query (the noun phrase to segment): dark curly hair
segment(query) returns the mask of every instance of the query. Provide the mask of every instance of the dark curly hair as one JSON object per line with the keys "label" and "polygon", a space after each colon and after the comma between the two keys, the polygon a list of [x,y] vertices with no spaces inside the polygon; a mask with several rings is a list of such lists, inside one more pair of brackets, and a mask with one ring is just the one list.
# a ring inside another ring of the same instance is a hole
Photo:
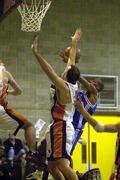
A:
{"label": "dark curly hair", "polygon": [[72,65],[71,67],[67,72],[67,73],[66,77],[68,82],[73,84],[77,83],[75,82],[78,81],[80,77],[80,71],[79,70],[76,66]]}

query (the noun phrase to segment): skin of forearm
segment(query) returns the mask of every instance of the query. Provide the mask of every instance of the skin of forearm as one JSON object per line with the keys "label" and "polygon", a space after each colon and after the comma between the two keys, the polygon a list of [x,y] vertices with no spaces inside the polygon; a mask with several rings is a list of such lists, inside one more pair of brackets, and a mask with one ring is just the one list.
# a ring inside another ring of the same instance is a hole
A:
{"label": "skin of forearm", "polygon": [[76,51],[76,47],[74,46],[75,47],[71,47],[68,60],[67,65],[62,75],[63,78],[64,76],[64,75],[67,71],[69,66],[74,65],[75,65],[75,59]]}
{"label": "skin of forearm", "polygon": [[81,76],[79,80],[79,81],[85,88],[89,90],[90,88],[90,84],[85,78]]}
{"label": "skin of forearm", "polygon": [[69,57],[68,61],[67,66],[74,65],[75,65],[75,61],[76,51],[76,45],[72,45],[70,50]]}
{"label": "skin of forearm", "polygon": [[95,130],[99,132],[112,132],[110,133],[114,132],[112,133],[120,131],[120,122],[112,124],[102,124],[95,120],[84,108],[84,106],[83,108],[78,100],[77,102],[76,100],[75,105],[79,112],[81,112],[81,113],[85,119],[86,119],[88,123],[92,125]]}
{"label": "skin of forearm", "polygon": [[[114,132],[113,133],[118,131],[119,130],[120,130],[117,125],[113,124],[108,124],[104,125],[104,132],[112,132],[110,133]],[[83,111],[82,115],[83,113],[83,115],[92,126],[95,127],[98,122],[92,117],[90,116],[88,112],[84,111]]]}
{"label": "skin of forearm", "polygon": [[104,125],[104,132],[112,132],[110,133],[114,132],[117,132],[118,130],[117,126],[113,124],[108,124]]}
{"label": "skin of forearm", "polygon": [[83,110],[82,113],[83,117],[94,127],[96,126],[97,122],[91,115],[90,117],[90,115],[87,111]]}

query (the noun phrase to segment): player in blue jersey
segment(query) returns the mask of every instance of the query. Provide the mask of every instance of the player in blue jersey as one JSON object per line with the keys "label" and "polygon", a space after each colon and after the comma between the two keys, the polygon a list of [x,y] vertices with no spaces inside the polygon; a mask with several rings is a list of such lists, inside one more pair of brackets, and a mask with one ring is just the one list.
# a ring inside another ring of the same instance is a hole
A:
{"label": "player in blue jersey", "polygon": [[[80,90],[77,94],[77,100],[81,100],[83,103],[84,107],[89,114],[92,115],[95,111],[97,107],[97,99],[98,93],[99,93],[103,90],[104,86],[102,80],[97,78],[89,81],[85,79],[85,78],[81,76],[80,78],[80,82],[85,88],[85,90]],[[75,111],[73,117],[73,121],[72,123],[75,129],[75,135],[73,141],[73,145],[71,150],[71,154],[72,154],[75,147],[77,143],[81,137],[86,122],[87,122],[86,120],[80,112],[75,108]]]}

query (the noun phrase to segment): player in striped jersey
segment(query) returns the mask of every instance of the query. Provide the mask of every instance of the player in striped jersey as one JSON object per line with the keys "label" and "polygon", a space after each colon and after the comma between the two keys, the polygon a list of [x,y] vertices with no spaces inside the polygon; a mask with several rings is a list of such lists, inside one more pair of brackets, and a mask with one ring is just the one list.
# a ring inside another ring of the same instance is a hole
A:
{"label": "player in striped jersey", "polygon": [[[101,80],[96,78],[97,79],[94,79],[90,80],[90,82],[85,79],[85,78],[81,76],[80,79],[80,81],[86,89],[87,90],[80,90],[77,94],[77,99],[82,101],[85,108],[87,112],[91,115],[94,113],[97,107],[97,97],[98,93],[99,93],[103,90],[104,86]],[[72,123],[75,129],[75,135],[73,141],[73,145],[71,150],[71,154],[72,154],[75,147],[77,143],[81,137],[81,135],[82,135],[85,124],[87,122],[86,120],[80,112],[75,108],[75,113],[74,111],[73,119]]]}
{"label": "player in striped jersey", "polygon": [[[73,145],[71,150],[71,154],[72,154],[75,147],[77,143],[81,138],[85,125],[87,121],[86,120],[82,115],[83,114],[79,114],[81,113],[77,111],[77,110],[76,108],[73,116],[73,120],[72,123],[75,129],[75,135],[73,141]],[[77,95],[77,99],[81,100],[83,102],[84,106],[88,112],[92,115],[95,111],[97,106],[97,104],[96,102],[93,106],[90,102],[87,96],[87,92],[83,90],[79,91]]]}
{"label": "player in striped jersey", "polygon": [[35,133],[35,129],[31,123],[32,122],[29,122],[27,118],[23,115],[12,108],[9,107],[9,104],[7,100],[7,96],[10,95],[8,94],[16,96],[21,94],[22,90],[13,77],[8,71],[6,71],[5,65],[1,60],[0,63],[0,131],[1,133],[5,133],[13,131],[13,135],[16,135],[17,133],[21,128],[25,130],[25,136],[29,150],[32,152],[35,152],[36,150]]}
{"label": "player in striped jersey", "polygon": [[[37,50],[37,41],[36,37],[35,37],[32,44],[32,48],[33,52],[37,59],[40,65],[47,75],[52,82],[56,87],[56,97],[53,106],[51,110],[51,114],[53,122],[50,126],[49,130],[48,131],[48,136],[46,136],[47,142],[48,156],[49,154],[48,163],[48,167],[50,172],[54,178],[55,179],[60,179],[58,180],[67,179],[77,180],[78,179],[74,171],[70,168],[69,163],[71,145],[72,141],[72,137],[74,134],[74,130],[73,126],[71,122],[72,121],[74,105],[73,104],[75,94],[77,89],[77,85],[76,82],[79,78],[80,77],[80,73],[77,67],[76,67],[72,64],[71,66],[71,59],[68,60],[68,65],[64,72],[64,80],[58,76],[54,70],[52,68],[41,55]],[[72,44],[70,52],[72,59],[75,59],[77,41],[78,42],[80,38],[80,31],[78,28],[72,38]]]}

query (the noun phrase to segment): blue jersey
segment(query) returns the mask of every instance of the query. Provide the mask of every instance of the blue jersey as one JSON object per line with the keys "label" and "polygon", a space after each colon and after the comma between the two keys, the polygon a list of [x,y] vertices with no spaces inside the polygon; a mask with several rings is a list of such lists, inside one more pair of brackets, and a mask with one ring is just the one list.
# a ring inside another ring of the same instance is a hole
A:
{"label": "blue jersey", "polygon": [[[82,101],[84,106],[84,107],[89,114],[92,115],[95,111],[97,106],[96,102],[94,105],[90,103],[90,102],[87,96],[87,91],[83,90],[82,90],[78,92],[77,95],[77,99]],[[86,120],[79,111],[75,108],[75,113],[74,111],[73,119],[72,123],[75,129],[76,131],[76,129],[81,131],[83,129],[86,122]]]}
{"label": "blue jersey", "polygon": [[[83,132],[83,128],[84,128],[86,122],[87,122],[86,120],[80,112],[75,108],[75,111],[74,112],[72,124],[73,124],[75,131],[75,135],[73,141],[73,146],[71,150],[71,155],[75,147]],[[96,102],[93,106],[93,103],[92,105],[87,96],[87,91],[83,90],[82,90],[78,92],[77,95],[77,99],[82,101],[84,106],[84,107],[89,114],[92,115],[95,111],[97,107],[97,106]]]}

